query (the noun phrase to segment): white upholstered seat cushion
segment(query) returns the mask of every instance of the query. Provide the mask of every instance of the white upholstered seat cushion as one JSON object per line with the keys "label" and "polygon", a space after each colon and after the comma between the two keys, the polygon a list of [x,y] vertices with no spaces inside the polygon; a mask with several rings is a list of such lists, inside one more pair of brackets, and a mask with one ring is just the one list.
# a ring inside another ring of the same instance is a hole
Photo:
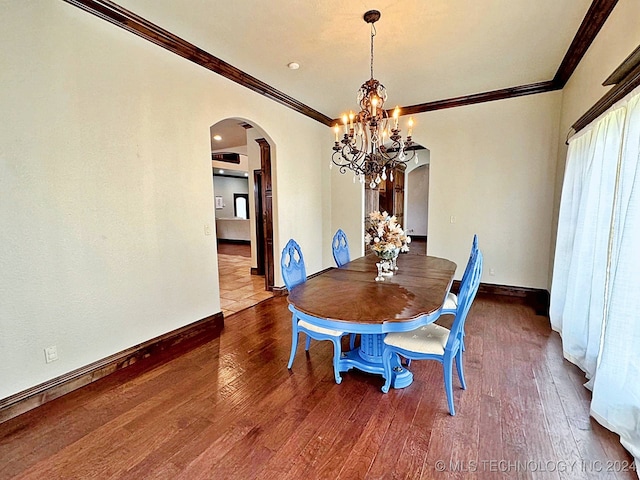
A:
{"label": "white upholstered seat cushion", "polygon": [[443,305],[443,309],[448,310],[455,310],[457,307],[458,300],[456,295],[452,293],[448,293],[444,303]]}
{"label": "white upholstered seat cushion", "polygon": [[308,330],[327,335],[334,336],[342,336],[345,332],[330,329],[318,326],[308,322],[304,320],[299,320],[298,325]]}
{"label": "white upholstered seat cushion", "polygon": [[388,333],[383,342],[388,345],[410,351],[426,354],[430,354],[443,355],[446,344],[451,330],[433,323],[408,332],[396,332]]}

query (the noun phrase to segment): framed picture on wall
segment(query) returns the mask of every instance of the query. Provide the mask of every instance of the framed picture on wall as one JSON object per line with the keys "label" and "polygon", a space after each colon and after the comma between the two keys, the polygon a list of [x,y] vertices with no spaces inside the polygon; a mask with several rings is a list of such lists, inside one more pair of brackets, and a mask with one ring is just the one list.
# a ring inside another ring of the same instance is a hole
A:
{"label": "framed picture on wall", "polygon": [[215,207],[216,209],[220,209],[224,208],[223,197],[221,196],[215,196]]}

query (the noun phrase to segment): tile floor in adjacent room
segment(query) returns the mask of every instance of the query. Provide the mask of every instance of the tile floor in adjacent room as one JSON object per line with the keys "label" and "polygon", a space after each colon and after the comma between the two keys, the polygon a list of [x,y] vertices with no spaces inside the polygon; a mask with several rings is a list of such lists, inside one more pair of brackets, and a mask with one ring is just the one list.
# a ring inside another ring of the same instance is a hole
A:
{"label": "tile floor in adjacent room", "polygon": [[264,276],[251,275],[251,258],[239,255],[218,254],[221,305],[222,311],[225,317],[254,305],[264,300],[273,296],[273,293],[265,290],[265,283]]}

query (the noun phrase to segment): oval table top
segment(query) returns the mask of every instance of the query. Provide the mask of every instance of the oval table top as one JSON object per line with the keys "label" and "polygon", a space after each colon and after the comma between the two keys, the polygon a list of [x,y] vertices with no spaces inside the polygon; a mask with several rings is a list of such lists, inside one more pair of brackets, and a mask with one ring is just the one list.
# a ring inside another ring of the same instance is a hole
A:
{"label": "oval table top", "polygon": [[354,260],[339,268],[333,268],[322,273],[293,288],[288,297],[288,301],[297,310],[312,316],[332,321],[374,325],[390,322],[407,322],[423,316],[432,314],[440,309],[449,290],[456,270],[456,264],[446,259],[431,256],[415,255],[400,255],[397,260],[399,270],[382,282],[376,282],[377,270],[375,263],[379,260],[375,255],[368,255]]}

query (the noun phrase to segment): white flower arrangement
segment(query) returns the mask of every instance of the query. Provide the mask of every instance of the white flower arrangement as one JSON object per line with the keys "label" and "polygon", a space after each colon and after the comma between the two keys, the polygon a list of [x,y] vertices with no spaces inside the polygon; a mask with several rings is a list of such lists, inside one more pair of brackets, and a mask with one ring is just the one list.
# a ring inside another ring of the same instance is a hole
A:
{"label": "white flower arrangement", "polygon": [[411,238],[407,236],[401,227],[397,222],[397,217],[389,215],[386,211],[374,211],[369,214],[370,226],[365,232],[365,244],[370,246],[375,253],[382,258],[393,258],[400,252],[408,252]]}

